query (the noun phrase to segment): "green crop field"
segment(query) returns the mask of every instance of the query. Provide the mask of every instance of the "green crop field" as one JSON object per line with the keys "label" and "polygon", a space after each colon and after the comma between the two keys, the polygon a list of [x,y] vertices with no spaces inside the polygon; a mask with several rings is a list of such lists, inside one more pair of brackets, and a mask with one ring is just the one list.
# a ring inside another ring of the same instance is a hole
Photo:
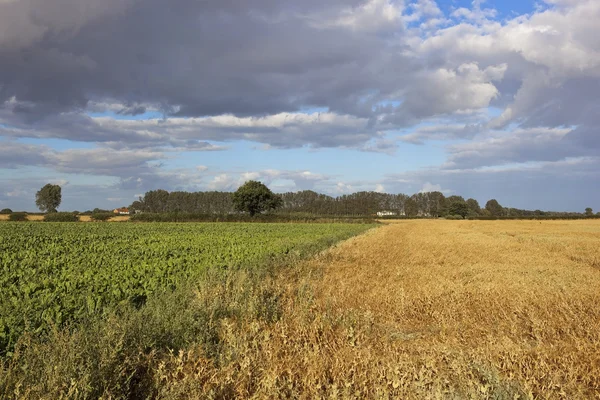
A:
{"label": "green crop field", "polygon": [[52,328],[82,321],[91,316],[96,316],[124,302],[139,307],[154,293],[175,288],[183,283],[198,279],[207,268],[231,269],[242,266],[252,267],[289,254],[299,256],[310,253],[368,229],[370,225],[350,224],[254,224],[234,223],[224,224],[206,223],[168,224],[154,223],[142,224],[12,223],[0,223],[0,355],[6,354],[25,331],[38,334]]}

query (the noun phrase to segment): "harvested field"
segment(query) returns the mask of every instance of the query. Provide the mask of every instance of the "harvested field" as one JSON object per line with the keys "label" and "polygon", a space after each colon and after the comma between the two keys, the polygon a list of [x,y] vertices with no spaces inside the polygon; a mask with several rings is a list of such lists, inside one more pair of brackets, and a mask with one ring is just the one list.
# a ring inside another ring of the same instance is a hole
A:
{"label": "harvested field", "polygon": [[115,217],[111,218],[110,217],[109,222],[124,222],[129,221],[130,217],[128,216],[117,216]]}
{"label": "harvested field", "polygon": [[[109,219],[108,222],[124,222],[129,221],[130,217],[128,216],[116,216]],[[30,221],[43,221],[44,217],[43,215],[28,215],[27,218]],[[92,219],[90,215],[79,215],[78,217],[80,222],[92,222]],[[0,221],[8,221],[10,216],[11,215],[5,214],[0,214]]]}
{"label": "harvested field", "polygon": [[183,391],[193,397],[215,392],[241,397],[362,398],[551,398],[588,399],[600,397],[600,223],[596,221],[539,222],[535,221],[402,221],[388,225],[348,241],[292,274],[283,277],[274,285],[287,287],[283,317],[272,325],[254,321],[229,321],[223,324],[224,354],[218,365],[193,350],[175,356],[163,364],[164,393],[167,398]]}
{"label": "harvested field", "polygon": [[[128,216],[116,216],[111,218],[110,218],[106,221],[109,222],[124,222],[129,221],[130,217]],[[80,222],[95,222],[90,215],[79,215],[78,217]]]}
{"label": "harvested field", "polygon": [[[27,215],[27,220],[30,221],[43,221],[44,217],[43,215]],[[0,214],[0,221],[9,221],[10,215],[8,214]]]}

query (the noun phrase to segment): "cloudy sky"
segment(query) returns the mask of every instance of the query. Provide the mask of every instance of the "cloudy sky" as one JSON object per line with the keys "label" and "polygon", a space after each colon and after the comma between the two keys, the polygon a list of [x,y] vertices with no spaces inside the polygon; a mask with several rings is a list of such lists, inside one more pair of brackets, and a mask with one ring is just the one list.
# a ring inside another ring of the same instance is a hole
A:
{"label": "cloudy sky", "polygon": [[127,205],[147,190],[234,190],[247,179],[259,179],[278,192],[310,189],[334,195],[363,190],[409,193],[437,190],[485,201],[494,197],[504,206],[533,209],[582,211],[586,207],[600,208],[600,0],[248,0],[0,0],[0,207],[35,211],[34,193],[48,181],[63,185],[63,210],[105,208]]}

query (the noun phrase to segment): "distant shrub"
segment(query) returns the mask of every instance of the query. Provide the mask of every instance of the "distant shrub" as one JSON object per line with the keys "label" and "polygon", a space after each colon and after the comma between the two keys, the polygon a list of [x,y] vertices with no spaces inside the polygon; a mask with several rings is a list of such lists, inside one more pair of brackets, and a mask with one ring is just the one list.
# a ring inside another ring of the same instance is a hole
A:
{"label": "distant shrub", "polygon": [[7,208],[0,210],[0,214],[11,214],[14,212],[11,209]]}
{"label": "distant shrub", "polygon": [[14,213],[10,214],[9,219],[11,221],[27,221],[27,213],[17,212],[19,213]]}
{"label": "distant shrub", "polygon": [[101,212],[99,213],[92,213],[91,216],[92,220],[97,221],[106,221],[115,216],[115,213]]}
{"label": "distant shrub", "polygon": [[446,219],[451,220],[463,220],[464,218],[460,215],[448,215],[446,218]]}
{"label": "distant shrub", "polygon": [[74,214],[70,212],[58,212],[56,213],[50,213],[45,215],[44,217],[44,221],[47,222],[77,222],[79,221],[78,217]]}

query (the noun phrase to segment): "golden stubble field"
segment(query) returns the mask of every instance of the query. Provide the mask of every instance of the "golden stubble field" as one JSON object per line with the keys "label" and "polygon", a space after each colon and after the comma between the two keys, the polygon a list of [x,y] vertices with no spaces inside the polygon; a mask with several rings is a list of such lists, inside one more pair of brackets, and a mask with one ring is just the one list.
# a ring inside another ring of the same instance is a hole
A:
{"label": "golden stubble field", "polygon": [[486,398],[493,399],[548,398],[583,399],[600,398],[600,221],[402,221],[389,224],[348,241],[263,285],[281,291],[282,317],[275,324],[253,320],[226,320],[222,325],[223,347],[218,361],[204,357],[200,350],[183,351],[162,362],[156,376],[162,383],[161,397],[170,398],[202,396],[218,393],[226,397],[259,398]]}
{"label": "golden stubble field", "polygon": [[[107,221],[112,222],[124,222],[129,221],[130,216],[114,216]],[[44,217],[43,215],[28,215],[27,218],[28,221],[43,221]],[[78,217],[80,222],[93,222],[91,216],[87,215],[79,215]],[[9,221],[9,215],[5,214],[0,216],[0,221]]]}

